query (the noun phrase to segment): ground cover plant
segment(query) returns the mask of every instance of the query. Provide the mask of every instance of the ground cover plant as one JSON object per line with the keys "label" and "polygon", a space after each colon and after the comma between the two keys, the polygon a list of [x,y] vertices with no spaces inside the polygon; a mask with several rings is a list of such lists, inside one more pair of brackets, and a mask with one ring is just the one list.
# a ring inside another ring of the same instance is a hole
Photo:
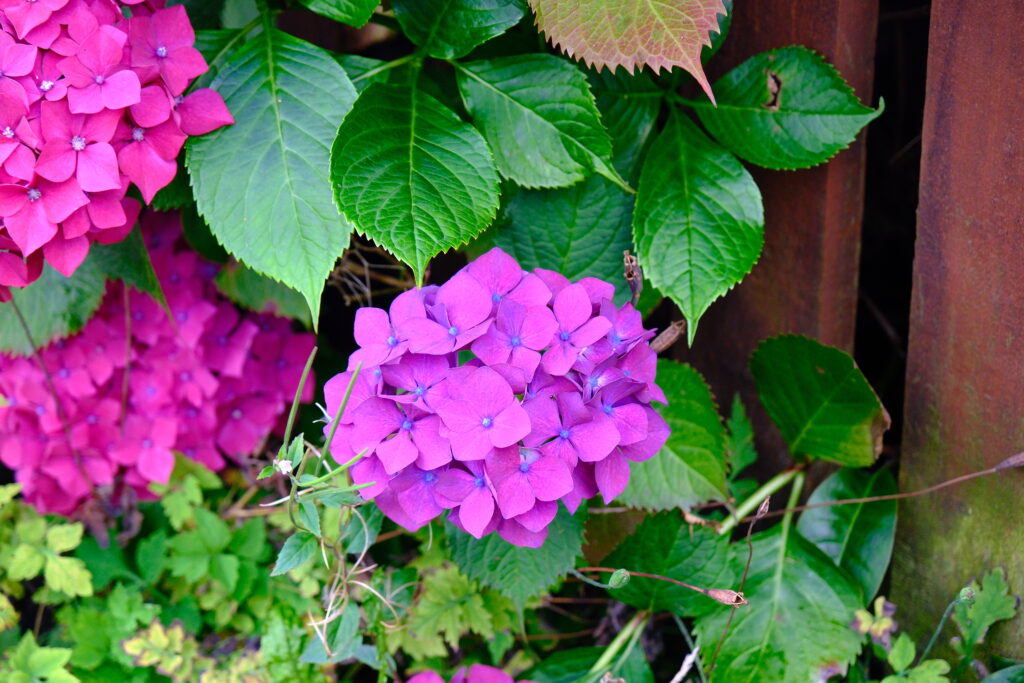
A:
{"label": "ground cover plant", "polygon": [[[760,482],[748,475],[758,458],[746,405],[731,396],[724,411],[699,372],[665,352],[696,337],[703,313],[754,268],[764,243],[761,195],[745,164],[789,170],[826,163],[883,109],[865,106],[821,55],[795,45],[762,52],[710,84],[702,69],[728,33],[731,2],[690,0],[656,6],[564,0],[228,0],[0,0],[0,215],[0,455],[6,482],[0,490],[0,675],[11,681],[556,681],[947,680],[969,676],[1016,681],[1022,664],[990,657],[980,646],[989,628],[1018,609],[1001,570],[969,578],[933,634],[897,632],[893,605],[879,595],[892,552],[898,492],[890,463],[878,459],[889,416],[848,354],[792,334],[764,340],[749,360],[760,400],[787,445],[792,465]],[[384,30],[391,59],[331,52],[282,30],[290,16]],[[811,462],[837,466],[801,505]],[[951,660],[929,656],[951,621],[958,630]],[[1020,466],[1019,456],[980,475]]]}

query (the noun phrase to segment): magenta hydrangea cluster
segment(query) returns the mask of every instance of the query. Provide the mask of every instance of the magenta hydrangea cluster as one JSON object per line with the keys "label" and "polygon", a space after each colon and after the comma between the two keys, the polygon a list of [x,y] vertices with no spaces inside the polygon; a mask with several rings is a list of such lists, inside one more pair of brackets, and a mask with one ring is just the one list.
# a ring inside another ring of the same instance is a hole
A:
{"label": "magenta hydrangea cluster", "polygon": [[339,463],[366,453],[351,469],[356,484],[372,484],[361,490],[395,522],[413,531],[448,510],[450,521],[478,538],[494,531],[513,544],[537,547],[542,544],[561,500],[573,512],[583,500],[600,492],[607,502],[623,491],[630,477],[629,463],[650,459],[668,437],[668,425],[649,404],[666,399],[655,383],[656,355],[648,343],[654,332],[643,328],[641,315],[629,304],[613,305],[614,286],[592,277],[575,284],[552,270],[523,271],[513,258],[496,248],[470,263],[443,285],[406,291],[395,299],[388,310],[364,308],[357,311],[354,333],[360,348],[350,356],[348,370],[325,384],[328,419],[337,414],[356,368],[361,367],[330,447]]}
{"label": "magenta hydrangea cluster", "polygon": [[[112,283],[97,314],[74,336],[51,344],[38,354],[50,377],[45,376],[35,358],[0,355],[0,461],[13,470],[27,500],[43,512],[70,515],[95,494],[117,501],[126,486],[143,498],[151,498],[148,485],[168,482],[177,451],[216,471],[225,465],[224,456],[239,458],[253,453],[281,421],[314,343],[312,334],[294,332],[289,320],[266,314],[243,313],[217,292],[213,279],[220,267],[203,260],[182,245],[180,219],[174,214],[149,213],[142,218],[153,264],[167,298],[169,311],[147,294],[132,290],[126,297],[121,284]],[[303,401],[313,400],[310,383]]]}
{"label": "magenta hydrangea cluster", "polygon": [[[452,678],[450,683],[516,683],[514,678],[500,669],[480,664],[475,664],[467,668],[462,668]],[[445,683],[444,679],[434,671],[425,671],[414,675],[406,683]],[[518,683],[536,683],[533,681],[523,680]]]}
{"label": "magenta hydrangea cluster", "polygon": [[193,46],[196,38],[183,6],[163,7],[165,0],[0,0],[0,239],[0,302],[10,299],[10,287],[23,287],[39,277],[44,261],[68,276],[82,263],[92,242],[111,243],[121,240],[137,221],[140,203],[125,195],[133,182],[147,202],[176,175],[178,154],[188,135],[199,135],[234,122],[221,97],[209,88],[183,94],[194,78],[208,70],[204,58]]}

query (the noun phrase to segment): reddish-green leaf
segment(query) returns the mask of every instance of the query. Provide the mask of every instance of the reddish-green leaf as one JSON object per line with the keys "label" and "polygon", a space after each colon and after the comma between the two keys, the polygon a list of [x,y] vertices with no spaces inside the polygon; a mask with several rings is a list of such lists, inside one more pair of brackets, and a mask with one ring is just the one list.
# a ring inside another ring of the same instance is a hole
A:
{"label": "reddish-green leaf", "polygon": [[583,61],[599,70],[606,66],[613,72],[619,65],[631,73],[637,68],[649,66],[656,72],[663,68],[669,70],[678,66],[692,74],[713,101],[713,96],[701,64],[701,50],[711,43],[709,32],[719,30],[718,15],[727,13],[722,0],[669,0],[636,2],[632,0],[530,0],[530,4],[537,16],[538,25],[551,41],[570,56]]}

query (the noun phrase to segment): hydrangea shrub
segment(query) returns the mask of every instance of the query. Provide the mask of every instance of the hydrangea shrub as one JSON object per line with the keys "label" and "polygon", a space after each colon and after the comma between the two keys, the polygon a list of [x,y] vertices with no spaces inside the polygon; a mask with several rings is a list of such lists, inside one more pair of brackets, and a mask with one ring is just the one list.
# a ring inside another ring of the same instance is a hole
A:
{"label": "hydrangea shrub", "polygon": [[176,176],[178,154],[189,135],[200,135],[234,121],[219,94],[206,88],[184,94],[193,79],[207,70],[205,59],[193,46],[196,38],[183,6],[164,8],[164,0],[0,0],[0,219],[0,302],[10,300],[10,287],[23,287],[39,277],[44,261],[68,277],[82,263],[92,242],[116,243],[130,231],[139,215],[139,202],[127,194],[133,184],[147,203]]}
{"label": "hydrangea shrub", "polygon": [[[500,669],[482,664],[475,664],[469,667],[462,668],[451,678],[450,683],[534,683],[533,681],[525,680],[516,682],[514,678]],[[407,683],[444,683],[444,678],[434,671],[425,671],[415,675],[408,679]]]}
{"label": "hydrangea shrub", "polygon": [[364,308],[357,312],[354,333],[360,348],[349,357],[349,369],[325,384],[328,415],[337,415],[354,373],[359,372],[330,448],[339,463],[365,452],[365,456],[351,469],[354,482],[395,522],[412,531],[446,512],[453,523],[478,538],[495,531],[512,544],[541,546],[560,502],[574,512],[583,499],[601,494],[607,502],[622,492],[629,480],[629,463],[650,459],[668,439],[668,425],[649,404],[666,399],[655,382],[656,354],[648,345],[654,331],[644,329],[641,316],[630,304],[614,306],[612,284],[590,277],[575,283],[549,270],[524,271],[509,254],[495,248],[466,266],[443,285],[410,290],[397,297],[388,310]]}
{"label": "hydrangea shrub", "polygon": [[[225,457],[238,458],[251,454],[279,423],[287,402],[291,399],[314,341],[312,334],[293,332],[289,320],[266,314],[242,313],[218,292],[213,281],[220,267],[205,261],[184,246],[177,215],[149,213],[143,221],[154,269],[169,302],[166,310],[149,295],[136,291],[124,292],[122,283],[111,283],[102,307],[77,335],[49,345],[39,353],[46,375],[34,358],[0,356],[0,463],[13,470],[26,499],[42,511],[70,515],[97,490],[113,492],[121,485],[133,488],[140,497],[150,497],[149,484],[168,482],[177,451],[217,471],[225,465]],[[312,386],[302,400],[312,399]]]}

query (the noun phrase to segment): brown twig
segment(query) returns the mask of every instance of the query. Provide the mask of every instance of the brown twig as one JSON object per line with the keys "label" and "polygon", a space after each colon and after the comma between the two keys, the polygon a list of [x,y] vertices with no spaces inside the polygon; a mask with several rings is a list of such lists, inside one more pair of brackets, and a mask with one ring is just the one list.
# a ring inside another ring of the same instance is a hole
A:
{"label": "brown twig", "polygon": [[686,329],[686,320],[679,320],[672,323],[651,341],[650,346],[656,353],[660,353],[668,349],[682,337]]}
{"label": "brown twig", "polygon": [[[983,470],[959,476],[929,487],[915,491],[893,494],[856,498],[845,499],[809,504],[767,512],[763,517],[767,518],[810,509],[843,505],[869,503],[910,498],[928,494],[944,488],[976,478],[993,474],[1005,470],[1024,467],[1024,451],[1010,457],[993,467]],[[757,515],[740,520],[744,522],[759,519]]]}
{"label": "brown twig", "polygon": [[[641,577],[664,581],[678,585],[700,593],[722,604],[734,607],[747,605],[748,601],[739,592],[728,589],[722,589],[704,588],[671,578],[660,575],[647,573],[629,571],[630,577]],[[580,572],[616,573],[618,569],[603,567],[585,567],[577,569]]]}
{"label": "brown twig", "polygon": [[623,251],[624,277],[631,292],[631,305],[636,308],[643,288],[643,274],[636,257],[628,250]]}

